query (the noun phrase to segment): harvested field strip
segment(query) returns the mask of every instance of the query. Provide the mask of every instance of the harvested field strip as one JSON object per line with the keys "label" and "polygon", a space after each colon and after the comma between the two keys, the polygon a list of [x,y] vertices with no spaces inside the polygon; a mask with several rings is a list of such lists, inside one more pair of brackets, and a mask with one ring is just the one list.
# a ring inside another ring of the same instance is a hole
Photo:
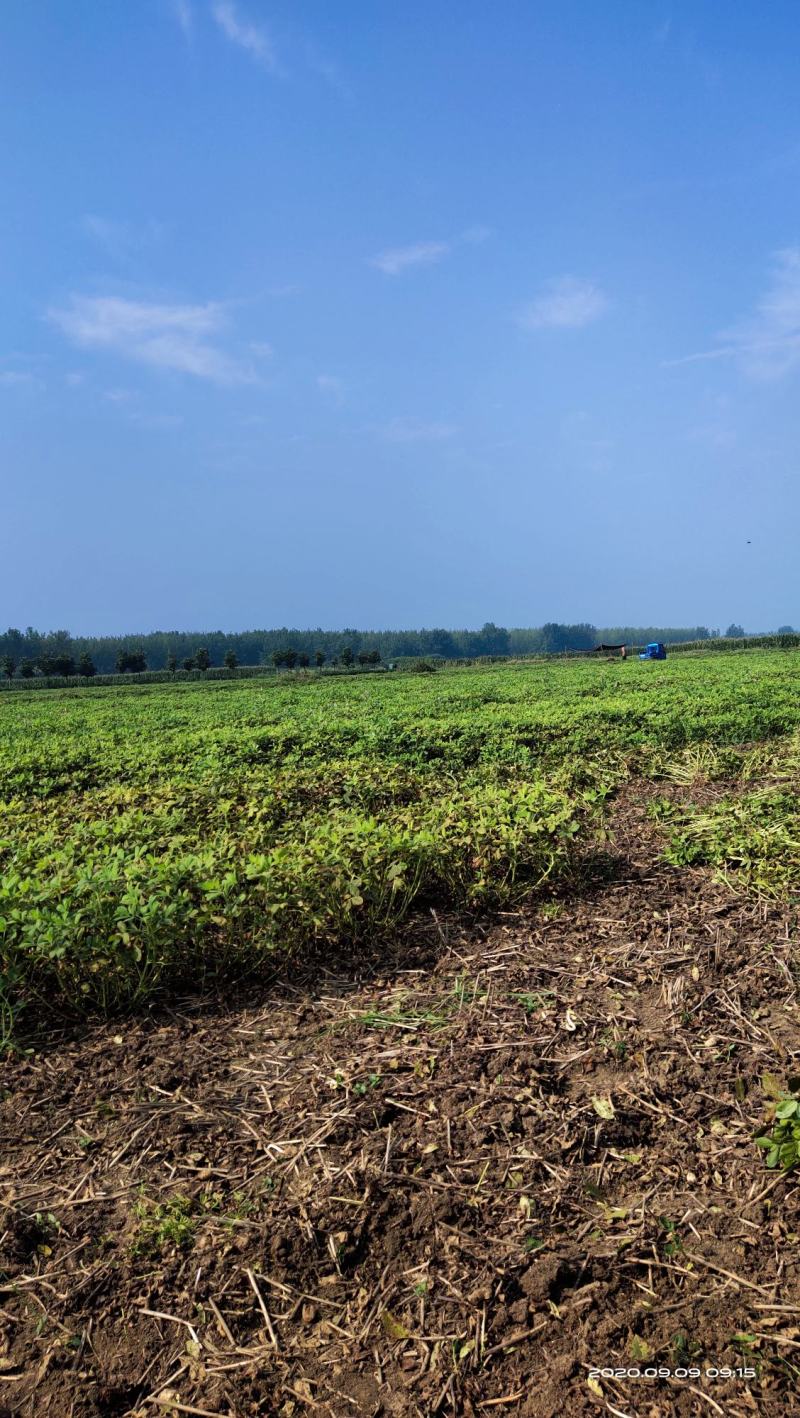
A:
{"label": "harvested field strip", "polygon": [[[437,915],[409,927],[406,944],[354,975],[342,965],[285,974],[265,994],[222,1012],[186,999],[153,1020],[112,1024],[5,1065],[0,1120],[0,1404],[20,1418],[196,1412],[239,1418],[251,1415],[525,1415],[783,1415],[793,1410],[800,1355],[800,1190],[793,1177],[767,1172],[751,1135],[765,1116],[764,1074],[783,1079],[798,1071],[795,921],[789,909],[736,896],[697,866],[668,866],[641,787],[628,790],[615,807],[608,879],[538,911],[507,912],[483,929]],[[700,1368],[695,1379],[589,1379],[592,1366]],[[747,1368],[755,1378],[707,1378],[705,1370]]]}

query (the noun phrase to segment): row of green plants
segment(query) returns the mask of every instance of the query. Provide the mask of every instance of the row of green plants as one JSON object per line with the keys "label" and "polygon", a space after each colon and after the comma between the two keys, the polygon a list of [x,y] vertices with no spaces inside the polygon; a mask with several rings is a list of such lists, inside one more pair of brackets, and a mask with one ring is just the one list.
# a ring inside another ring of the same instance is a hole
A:
{"label": "row of green plants", "polygon": [[393,930],[417,906],[440,903],[476,911],[515,900],[572,871],[602,828],[604,804],[626,772],[662,772],[681,755],[737,755],[741,742],[778,740],[800,725],[798,669],[792,656],[766,654],[656,664],[584,663],[465,669],[439,676],[348,675],[174,683],[9,696],[0,715],[0,1012],[6,1034],[17,1015],[47,1007],[116,1010],[173,986],[262,968],[279,952],[302,952],[318,942],[358,942]]}
{"label": "row of green plants", "polygon": [[420,898],[479,908],[504,902],[565,870],[587,808],[542,781],[505,786],[482,781],[440,794],[428,784],[404,784],[395,801],[383,788],[380,815],[371,810],[369,784],[360,804],[358,776],[349,773],[344,790],[351,803],[324,812],[317,784],[308,785],[317,810],[311,814],[293,782],[282,800],[280,783],[262,772],[251,794],[222,803],[202,792],[154,794],[145,804],[111,793],[77,821],[59,804],[36,823],[15,803],[3,812],[2,830],[16,841],[0,882],[6,1012],[38,999],[109,1010],[143,999],[162,986],[179,981],[200,987],[209,977],[248,973],[274,954],[307,949],[314,941],[369,938],[392,929]]}
{"label": "row of green plants", "polygon": [[[86,675],[36,675],[35,679],[21,677],[0,679],[0,691],[28,692],[36,690],[100,688],[193,682],[200,683],[236,679],[270,679],[280,672],[280,668],[272,665],[259,665],[211,666],[206,670],[199,669],[196,663],[185,661],[182,666],[171,669]],[[385,672],[386,666],[356,662],[348,666],[330,664],[310,669],[300,665],[291,672],[305,678],[311,673],[328,676]],[[415,668],[411,664],[396,668]]]}

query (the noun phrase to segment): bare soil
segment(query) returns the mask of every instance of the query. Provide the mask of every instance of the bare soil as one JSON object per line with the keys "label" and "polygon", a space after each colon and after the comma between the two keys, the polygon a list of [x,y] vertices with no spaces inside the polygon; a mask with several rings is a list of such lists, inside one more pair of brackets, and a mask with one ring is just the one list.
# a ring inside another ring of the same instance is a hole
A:
{"label": "bare soil", "polygon": [[[427,914],[393,947],[355,965],[333,958],[287,973],[232,1004],[186,999],[171,1010],[65,1035],[3,1062],[0,1092],[0,1418],[146,1418],[160,1412],[242,1418],[251,1415],[388,1418],[442,1414],[544,1418],[612,1413],[638,1418],[800,1413],[800,1189],[794,1177],[768,1173],[751,1137],[766,1115],[762,1076],[799,1073],[795,922],[787,911],[734,895],[703,872],[666,866],[640,784],[617,802],[610,843],[580,891],[481,924]],[[645,1368],[700,1369],[699,1377],[590,1378],[592,1368]],[[747,1367],[755,1378],[709,1376],[707,1370]]]}

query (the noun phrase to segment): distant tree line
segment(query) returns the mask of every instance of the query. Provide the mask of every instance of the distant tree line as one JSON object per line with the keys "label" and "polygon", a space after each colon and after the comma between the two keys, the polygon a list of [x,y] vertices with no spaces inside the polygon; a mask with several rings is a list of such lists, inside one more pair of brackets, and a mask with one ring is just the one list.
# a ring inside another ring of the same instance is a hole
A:
{"label": "distant tree line", "polygon": [[[440,628],[402,631],[300,630],[285,628],[228,633],[220,631],[198,633],[159,631],[144,635],[72,637],[67,630],[41,632],[30,627],[24,631],[12,628],[0,635],[0,670],[7,677],[30,678],[37,674],[92,678],[95,674],[194,671],[206,672],[210,667],[265,666],[285,668],[370,666],[406,658],[459,659],[529,655],[590,650],[600,642],[638,645],[657,640],[667,643],[703,641],[720,637],[720,630],[703,627],[596,627],[589,623],[569,624],[552,622],[536,628],[505,628],[487,621],[480,630],[449,630]],[[741,626],[731,622],[724,635],[739,638],[744,634]],[[778,634],[793,634],[791,626],[781,626]]]}

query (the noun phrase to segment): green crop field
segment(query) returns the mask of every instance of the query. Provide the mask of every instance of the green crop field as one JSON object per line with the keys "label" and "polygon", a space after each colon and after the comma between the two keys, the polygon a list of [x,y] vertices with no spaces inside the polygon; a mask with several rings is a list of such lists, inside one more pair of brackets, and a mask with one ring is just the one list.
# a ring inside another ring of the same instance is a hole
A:
{"label": "green crop field", "polygon": [[[420,904],[479,910],[516,900],[573,871],[602,829],[605,802],[627,775],[743,778],[738,804],[664,815],[675,861],[706,860],[764,892],[792,893],[799,875],[796,727],[800,726],[800,657],[791,650],[666,661],[548,663],[452,670],[433,675],[293,678],[15,693],[0,702],[0,1034],[10,1035],[16,1016],[51,1008],[114,1010],[176,985],[248,972],[277,952],[301,951],[313,942],[375,940]],[[774,749],[756,746],[785,737]]]}

